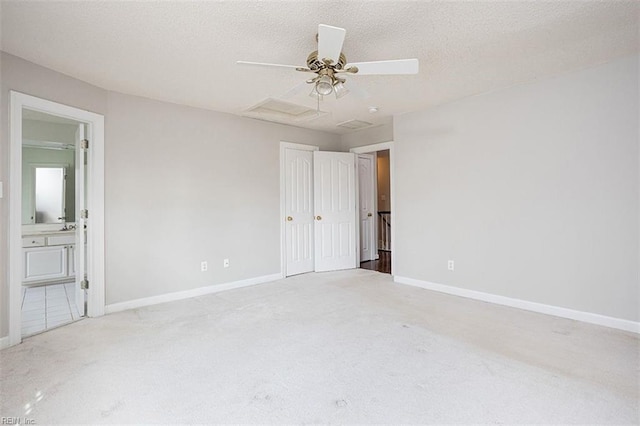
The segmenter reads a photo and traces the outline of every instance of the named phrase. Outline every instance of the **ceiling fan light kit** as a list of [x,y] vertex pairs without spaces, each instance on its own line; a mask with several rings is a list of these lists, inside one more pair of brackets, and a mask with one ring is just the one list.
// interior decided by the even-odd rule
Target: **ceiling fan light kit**
[[346,30],[341,28],[320,24],[317,33],[318,50],[310,53],[307,58],[306,67],[287,65],[241,61],[237,61],[237,64],[288,68],[303,72],[308,72],[318,74],[313,78],[307,80],[307,84],[313,84],[313,88],[309,96],[319,100],[333,92],[338,100],[350,92],[345,85],[346,80],[338,74],[367,75],[385,75],[418,74],[418,59],[409,59],[355,63],[348,64],[345,55],[341,52]]
[[330,95],[333,92],[337,100],[349,93],[349,91],[344,84],[345,80],[337,79],[332,79],[327,76],[324,76],[317,80],[314,85],[309,95],[309,96],[313,98],[322,100],[324,96]]
[[343,81],[339,81],[333,86],[335,94],[337,100],[349,93],[349,90],[345,87]]
[[331,77],[324,75],[317,80],[315,84],[316,91],[321,95],[324,96],[331,94],[333,90],[333,82]]

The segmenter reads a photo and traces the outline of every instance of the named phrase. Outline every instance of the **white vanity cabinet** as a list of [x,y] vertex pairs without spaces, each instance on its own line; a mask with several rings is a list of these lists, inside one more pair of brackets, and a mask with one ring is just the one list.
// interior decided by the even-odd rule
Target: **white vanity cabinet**
[[23,283],[32,283],[50,281],[55,281],[73,278],[75,274],[75,235],[49,235],[45,236],[27,236],[23,238]]
[[54,280],[68,277],[68,250],[66,246],[53,246],[49,247],[24,248],[24,271],[23,282]]

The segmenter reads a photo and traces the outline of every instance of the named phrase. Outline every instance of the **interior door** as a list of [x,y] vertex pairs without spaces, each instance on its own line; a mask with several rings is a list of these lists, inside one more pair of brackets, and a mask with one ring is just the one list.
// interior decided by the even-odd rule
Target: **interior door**
[[355,268],[357,264],[356,241],[356,224],[355,153],[343,153],[314,151],[313,156],[315,231],[315,272]]
[[375,159],[373,154],[358,154],[358,174],[359,196],[359,214],[360,236],[360,262],[375,260],[375,202]]
[[314,224],[313,201],[313,155],[311,151],[291,149],[285,149],[285,212],[286,264],[286,276],[314,271],[314,263],[313,228]]
[[75,167],[76,179],[75,186],[76,192],[75,196],[76,204],[76,233],[75,266],[76,271],[75,278],[75,300],[78,311],[81,316],[85,315],[85,291],[82,284],[86,277],[86,236],[85,227],[87,223],[87,219],[83,212],[86,210],[85,176],[86,172],[85,168],[86,150],[84,147],[85,133],[85,129],[84,124],[79,124],[76,133],[76,158]]

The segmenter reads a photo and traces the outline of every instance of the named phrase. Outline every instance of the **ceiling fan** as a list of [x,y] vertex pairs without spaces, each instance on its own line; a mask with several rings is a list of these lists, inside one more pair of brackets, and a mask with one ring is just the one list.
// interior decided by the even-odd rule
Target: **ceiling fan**
[[360,75],[390,75],[417,74],[419,66],[418,59],[407,59],[351,63],[347,63],[346,56],[341,52],[346,32],[346,29],[320,24],[317,33],[318,50],[310,53],[306,61],[307,66],[300,66],[242,61],[237,61],[237,64],[246,65],[288,68],[303,72],[316,73],[316,76],[305,82],[314,85],[310,95],[319,100],[333,92],[338,99],[350,92],[345,86],[346,81],[341,75],[347,74]]

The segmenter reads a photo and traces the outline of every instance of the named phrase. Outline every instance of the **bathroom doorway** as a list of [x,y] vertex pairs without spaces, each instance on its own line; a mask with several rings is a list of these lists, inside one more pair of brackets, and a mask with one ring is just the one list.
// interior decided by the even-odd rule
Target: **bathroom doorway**
[[79,239],[78,227],[77,212],[84,210],[86,197],[86,154],[82,146],[87,125],[78,121],[24,108],[22,115],[22,234],[22,253],[23,261],[21,315],[21,338],[28,337],[81,319],[85,313],[86,294],[82,286],[86,268],[86,244]]
[[98,316],[104,313],[104,116],[16,92],[11,92],[9,208],[9,226],[9,345],[18,344],[21,339],[77,320],[85,316]]

